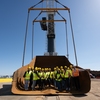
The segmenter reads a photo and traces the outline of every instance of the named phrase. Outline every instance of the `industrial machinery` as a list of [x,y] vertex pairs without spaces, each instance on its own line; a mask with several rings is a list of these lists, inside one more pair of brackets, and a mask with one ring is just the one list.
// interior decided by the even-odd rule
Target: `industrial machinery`
[[[61,15],[59,11],[64,11],[68,12],[69,16],[69,20],[72,34],[73,47],[74,49],[76,65],[74,67],[78,68],[79,70],[79,78],[81,90],[79,91],[73,90],[69,91],[69,93],[76,94],[81,94],[88,93],[90,91],[91,85],[90,77],[88,71],[78,66],[78,64],[76,52],[75,46],[74,35],[72,25],[70,10],[69,8],[61,3],[57,0],[42,0],[36,4],[28,9],[28,13],[26,27],[25,37],[24,48],[23,54],[22,67],[15,71],[13,75],[12,88],[12,93],[17,94],[34,95],[50,95],[48,94],[57,95],[55,94],[61,95],[65,94],[66,96],[67,92],[58,93],[57,94],[55,89],[51,88],[40,91],[39,90],[35,91],[29,90],[31,91],[25,91],[24,88],[24,80],[23,76],[28,67],[28,66],[35,67],[42,67],[40,68],[47,67],[52,69],[56,66],[60,67],[61,66],[70,66],[70,64],[72,64],[69,60],[68,47],[67,34],[67,30],[66,32],[66,36],[67,52],[67,56],[63,55],[58,55],[56,51],[55,53],[55,41],[54,43],[55,37],[55,22],[64,22],[66,27],[67,27],[67,22],[66,18],[65,18]],[[40,56],[40,55],[33,58],[33,43],[32,44],[32,60],[29,64],[25,65],[24,64],[25,53],[26,45],[26,41],[28,28],[28,24],[30,11],[40,11],[40,12],[37,16],[33,21],[33,26],[34,28],[34,23],[39,22],[42,30],[47,32],[47,52]],[[38,18],[42,13],[46,13],[48,15],[42,17],[42,20],[38,20]],[[38,5],[45,2],[46,5],[43,7],[41,8],[36,6]],[[54,16],[56,15],[54,14],[58,14],[61,18],[60,20],[56,20]],[[59,4],[60,6],[60,8],[54,5]],[[33,41],[33,37],[32,36],[32,41]],[[33,32],[32,34],[35,32],[33,31],[31,32]]]

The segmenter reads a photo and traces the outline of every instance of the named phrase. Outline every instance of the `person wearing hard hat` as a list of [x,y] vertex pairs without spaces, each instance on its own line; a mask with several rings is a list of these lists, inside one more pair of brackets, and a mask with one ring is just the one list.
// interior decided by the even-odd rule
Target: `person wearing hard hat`
[[[33,78],[32,74],[30,76],[29,88],[31,90],[33,79]],[[29,73],[33,73],[32,72],[34,71],[34,67],[31,67],[31,69]]]
[[49,81],[50,75],[49,68],[47,68],[45,73],[45,77],[46,87],[50,86],[50,81],[49,83],[50,79]]
[[68,66],[64,66],[64,70],[66,71],[67,67]]
[[72,65],[70,65],[67,69],[67,70],[70,74],[69,79],[69,91],[71,89],[72,85],[71,86],[72,82]]
[[69,67],[69,70],[68,70],[70,74],[70,88],[73,89],[74,88],[73,75],[72,73],[73,67],[72,63]]
[[79,69],[77,68],[73,68],[72,72],[73,78],[73,79],[75,86],[76,90],[80,90],[80,86],[79,77]]
[[66,91],[69,91],[70,89],[70,80],[69,82],[70,76],[71,76],[69,70],[68,72],[69,68],[68,66],[66,69],[65,67],[65,81],[66,87]]
[[41,89],[44,89],[45,87],[45,72],[43,71],[45,71],[43,67],[40,74],[41,82]]
[[30,81],[30,77],[32,73],[31,71],[31,67],[28,67],[27,72],[26,70],[23,76],[24,78],[24,83],[25,81],[24,85],[24,89],[27,90],[28,90]]
[[61,67],[60,74],[61,72],[62,84],[62,90],[65,90],[66,86],[65,85],[66,80],[65,79],[65,70],[62,68]]
[[62,78],[60,73],[60,69],[58,69],[56,76],[56,83],[58,90],[57,92],[61,92],[62,90],[62,85],[61,87],[62,83]]
[[47,85],[47,74],[46,74],[48,70],[48,68],[45,68],[44,71],[44,85],[45,89]]
[[54,85],[56,89],[57,84],[56,86],[56,80],[57,68],[55,66],[54,69],[53,75],[54,81]]
[[52,87],[54,85],[54,81],[53,77],[54,79],[53,74],[54,73],[51,69],[50,67],[49,70],[49,74],[50,72],[49,79],[50,84],[49,82],[50,85],[48,85]]
[[33,80],[32,89],[34,92],[36,84],[38,79],[39,79],[39,76],[37,72],[38,72],[38,68],[36,66],[35,69],[32,74],[33,76]]
[[37,84],[39,88],[38,88],[40,91],[41,87],[41,68],[40,66],[37,70],[38,79],[37,80]]

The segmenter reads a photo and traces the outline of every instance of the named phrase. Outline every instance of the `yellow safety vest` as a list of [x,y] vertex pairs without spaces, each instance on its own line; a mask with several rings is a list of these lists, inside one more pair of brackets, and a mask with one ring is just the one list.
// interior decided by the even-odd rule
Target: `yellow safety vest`
[[69,78],[69,74],[70,74],[67,70],[65,73],[65,78]]
[[45,79],[48,79],[50,74],[50,72],[46,72],[45,75]]
[[39,77],[38,78],[39,80],[41,76],[41,72],[38,72]]
[[50,72],[50,77],[52,80],[53,76],[53,72]]
[[57,81],[61,81],[62,79],[60,74],[57,74],[56,82]]
[[64,73],[61,73],[61,77],[64,78],[65,77]]
[[25,78],[26,80],[30,80],[30,77],[31,73],[27,72],[26,71]]
[[70,73],[70,76],[72,76],[72,70],[70,69],[66,70]]
[[45,79],[45,75],[44,72],[41,72],[40,75],[41,79]]
[[33,80],[38,80],[38,77],[36,73],[33,73]]

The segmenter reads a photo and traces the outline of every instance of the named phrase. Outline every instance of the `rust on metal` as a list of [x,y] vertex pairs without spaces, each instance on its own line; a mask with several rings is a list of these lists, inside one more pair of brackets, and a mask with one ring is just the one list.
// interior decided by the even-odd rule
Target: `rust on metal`
[[48,94],[57,95],[55,94],[63,95],[67,95],[68,93],[77,94],[82,94],[86,93],[90,91],[90,82],[91,84],[90,77],[88,71],[83,69],[79,67],[77,68],[80,68],[79,77],[81,89],[81,91],[74,91],[76,90],[66,92],[56,93],[57,90],[51,88],[40,91],[38,90],[34,91],[30,90],[31,91],[25,91],[24,88],[24,80],[23,76],[25,71],[27,70],[28,66],[35,66],[39,67],[38,66],[42,68],[44,67],[48,67],[49,69],[49,67],[53,69],[56,66],[66,66],[64,65],[69,66],[71,64],[68,59],[64,56],[37,56],[27,65],[22,67],[16,71],[14,72],[12,84],[12,93],[17,94],[33,95],[50,95]]

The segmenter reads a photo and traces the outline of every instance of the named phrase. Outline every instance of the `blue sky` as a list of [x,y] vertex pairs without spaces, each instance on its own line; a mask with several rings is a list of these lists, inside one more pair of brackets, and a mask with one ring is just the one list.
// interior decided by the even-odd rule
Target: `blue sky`
[[[13,74],[14,71],[21,67],[22,63],[23,50],[24,42],[24,38],[26,26],[27,12],[29,7],[33,6],[35,3],[39,1],[40,0],[0,0],[0,75],[4,75],[8,74],[9,75]],[[70,8],[74,33],[76,48],[78,63],[79,66],[86,69],[99,70],[100,70],[100,44],[100,0],[58,0],[65,5]],[[39,23],[36,23],[34,27],[35,27],[34,34],[35,39],[34,40],[34,57],[37,55],[43,55],[46,50],[46,32],[42,31]],[[65,25],[64,23],[55,23],[55,29],[56,37],[55,42],[56,52],[60,55],[65,55],[67,54],[66,50]],[[25,60],[25,65],[31,62],[31,41],[32,25],[32,21],[36,16],[38,13],[34,11],[30,13],[29,27],[28,30],[27,42]],[[72,40],[71,35],[69,23],[68,12],[61,12],[62,15],[66,18],[67,18],[68,24],[68,30],[69,50],[69,61],[75,65],[75,60],[73,50]],[[45,15],[42,15],[38,18],[40,19]]]

